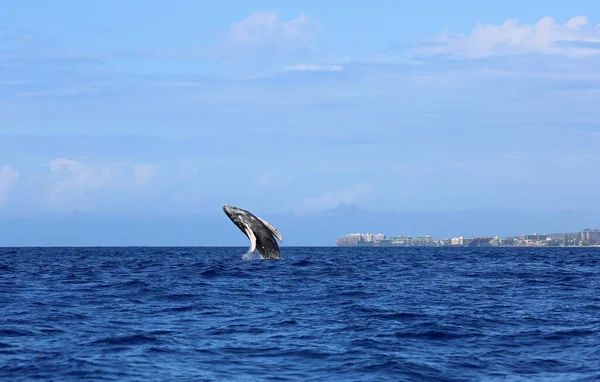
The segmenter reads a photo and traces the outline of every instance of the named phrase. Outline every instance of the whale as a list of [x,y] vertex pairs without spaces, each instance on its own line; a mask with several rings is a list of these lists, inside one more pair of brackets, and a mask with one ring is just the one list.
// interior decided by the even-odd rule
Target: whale
[[275,260],[280,259],[280,254],[279,247],[275,238],[282,242],[283,238],[280,232],[273,226],[266,221],[244,209],[226,204],[222,208],[225,213],[229,218],[248,238],[250,242],[250,247],[247,253],[251,253],[257,250],[263,259]]

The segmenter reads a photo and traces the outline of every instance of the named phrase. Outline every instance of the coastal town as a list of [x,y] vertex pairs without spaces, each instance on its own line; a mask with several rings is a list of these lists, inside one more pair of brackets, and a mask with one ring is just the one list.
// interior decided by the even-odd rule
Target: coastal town
[[451,238],[435,238],[428,235],[416,237],[411,237],[402,235],[387,237],[383,234],[359,233],[350,234],[336,240],[336,246],[411,246],[440,247],[445,246],[468,247],[490,246],[503,247],[588,247],[600,247],[600,229],[585,229],[581,232],[567,233],[541,234],[536,233],[530,234],[522,234],[518,236],[510,237],[488,236],[455,237]]

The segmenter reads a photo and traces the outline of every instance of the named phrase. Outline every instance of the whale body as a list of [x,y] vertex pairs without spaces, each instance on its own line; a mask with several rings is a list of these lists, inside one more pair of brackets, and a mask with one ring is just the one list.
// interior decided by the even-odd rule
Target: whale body
[[283,241],[283,237],[276,228],[264,220],[258,217],[246,210],[225,204],[222,209],[232,222],[247,236],[250,242],[249,254],[257,249],[263,259],[280,259],[280,253],[276,238],[280,241]]

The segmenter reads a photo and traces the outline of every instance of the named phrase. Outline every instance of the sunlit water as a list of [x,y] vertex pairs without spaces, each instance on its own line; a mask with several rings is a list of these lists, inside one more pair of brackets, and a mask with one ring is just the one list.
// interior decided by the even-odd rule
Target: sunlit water
[[391,381],[490,381],[523,380],[556,381],[595,380],[600,378],[600,249],[382,248],[283,248],[281,261],[243,260],[247,248],[0,248],[0,381],[210,381],[214,380]]

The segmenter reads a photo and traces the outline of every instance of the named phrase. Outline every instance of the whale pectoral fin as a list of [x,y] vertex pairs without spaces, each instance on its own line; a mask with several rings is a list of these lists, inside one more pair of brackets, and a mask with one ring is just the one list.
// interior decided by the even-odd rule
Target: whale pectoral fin
[[270,224],[261,218],[260,217],[256,217],[276,236],[279,240],[279,241],[283,241],[283,237],[282,236],[278,230]]
[[256,237],[252,231],[247,227],[244,227],[244,230],[250,241],[250,247],[248,253],[252,253],[256,248]]

